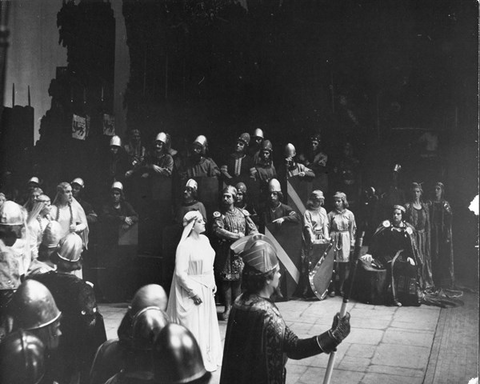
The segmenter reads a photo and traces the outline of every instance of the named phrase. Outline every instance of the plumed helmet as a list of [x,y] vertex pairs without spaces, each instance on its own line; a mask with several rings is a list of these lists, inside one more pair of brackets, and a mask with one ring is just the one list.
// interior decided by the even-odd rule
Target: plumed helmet
[[233,186],[229,185],[223,189],[222,194],[232,194],[234,199],[236,198],[237,194],[237,189]]
[[166,310],[167,304],[168,299],[165,291],[161,285],[155,284],[148,284],[138,289],[133,298],[130,307],[130,311],[133,316],[141,310],[147,307],[155,306],[162,310]]
[[168,137],[166,133],[162,132],[158,133],[155,139],[155,141],[160,141],[164,143],[165,144],[167,144],[168,140]]
[[247,192],[247,188],[245,184],[246,183],[240,182],[236,184],[237,193],[241,192],[241,193],[245,195]]
[[118,136],[116,135],[112,137],[110,141],[110,146],[114,146],[121,147],[121,138]]
[[264,140],[262,143],[262,150],[267,150],[271,152],[273,151],[273,147],[271,141],[269,140]]
[[71,185],[76,184],[78,185],[82,188],[84,188],[84,182],[82,178],[76,178],[70,183]]
[[191,189],[196,191],[198,188],[198,183],[193,179],[189,179],[186,183],[185,187],[187,188],[191,188]]
[[322,191],[320,190],[315,190],[311,192],[310,197],[311,200],[317,200],[324,199],[324,195]]
[[281,192],[281,187],[280,183],[277,179],[273,178],[274,179],[271,179],[268,186],[269,188],[269,192]]
[[40,181],[39,178],[34,176],[35,177],[31,177],[27,182],[27,184],[33,184],[40,185]]
[[21,330],[12,333],[5,337],[0,346],[0,382],[6,384],[36,384],[40,382],[45,373],[45,347],[41,340],[31,333]]
[[285,147],[285,156],[288,157],[294,157],[296,154],[296,150],[294,145],[290,143],[288,143]]
[[262,129],[258,128],[256,128],[253,135],[254,138],[259,138],[264,139],[264,133]]
[[208,146],[207,138],[203,135],[199,135],[194,141],[194,144],[198,144],[205,148]]
[[41,283],[34,280],[28,279],[21,284],[13,296],[10,305],[13,317],[13,325],[14,329],[33,330],[45,327],[53,323],[59,319],[61,314],[50,291]]
[[23,207],[16,203],[12,201],[5,201],[3,205],[1,206],[0,211],[0,225],[5,226],[10,226],[23,225],[25,221],[27,213]]
[[242,133],[238,138],[237,140],[242,142],[247,146],[249,145],[250,141],[250,135],[247,133]]
[[47,225],[44,232],[42,239],[42,245],[50,249],[57,247],[60,241],[62,236],[63,230],[59,222],[51,220]]
[[152,350],[155,338],[168,323],[168,319],[166,313],[157,307],[147,307],[138,312],[133,319],[132,332],[132,348],[139,350]]
[[73,263],[79,261],[83,250],[83,246],[82,239],[78,234],[74,233],[70,233],[61,239],[58,245],[57,252],[58,257],[62,260]]
[[257,234],[252,236],[247,242],[241,256],[244,262],[261,273],[267,273],[275,269],[279,264],[276,249],[273,243],[269,238],[262,234]]
[[153,353],[154,363],[154,375],[155,379],[163,383],[173,384],[182,383],[189,383],[211,374],[205,369],[201,352],[197,342],[194,336],[188,329],[181,325],[175,323],[171,323],[164,327],[155,340]]
[[121,182],[117,181],[116,181],[112,184],[111,188],[112,190],[115,189],[122,191],[123,191],[123,184]]

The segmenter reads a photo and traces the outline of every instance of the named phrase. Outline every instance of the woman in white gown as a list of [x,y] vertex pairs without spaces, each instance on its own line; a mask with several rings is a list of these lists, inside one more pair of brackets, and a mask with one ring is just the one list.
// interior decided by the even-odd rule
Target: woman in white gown
[[205,223],[200,211],[191,211],[186,213],[183,219],[184,230],[176,252],[175,270],[170,291],[167,312],[172,322],[176,322],[184,326],[193,333],[201,349],[205,367],[209,371],[215,371],[221,363],[222,357],[222,349],[214,295],[216,291],[213,268],[215,253],[207,237],[202,234],[205,230]]

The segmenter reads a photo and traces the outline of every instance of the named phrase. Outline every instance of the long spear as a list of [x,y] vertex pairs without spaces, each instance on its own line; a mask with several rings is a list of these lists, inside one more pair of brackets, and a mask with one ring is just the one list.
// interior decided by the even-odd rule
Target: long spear
[[[350,284],[348,291],[344,293],[339,317],[342,318],[346,315],[347,310],[347,306],[351,294],[358,264],[358,261],[363,243],[363,238],[365,233],[366,232],[362,231],[359,238],[357,238],[354,257],[355,259],[355,264]],[[323,384],[330,384],[331,379],[335,360],[336,352],[331,352],[328,363],[324,379]]]

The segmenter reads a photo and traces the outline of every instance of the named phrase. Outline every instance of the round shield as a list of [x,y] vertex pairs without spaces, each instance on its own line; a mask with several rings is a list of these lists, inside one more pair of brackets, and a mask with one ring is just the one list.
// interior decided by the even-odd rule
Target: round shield
[[315,296],[321,300],[325,298],[331,281],[334,265],[334,252],[333,243],[328,243],[324,244],[314,244],[310,256],[309,280],[310,286]]

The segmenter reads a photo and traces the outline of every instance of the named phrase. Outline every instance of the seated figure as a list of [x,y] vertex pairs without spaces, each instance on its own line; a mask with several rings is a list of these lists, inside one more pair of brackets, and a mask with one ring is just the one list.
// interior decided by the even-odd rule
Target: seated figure
[[393,215],[392,220],[385,220],[378,228],[373,236],[369,252],[360,258],[367,266],[379,270],[386,269],[386,282],[387,296],[386,301],[392,303],[397,306],[402,306],[399,296],[400,292],[404,299],[417,294],[418,279],[415,272],[419,264],[418,253],[414,238],[414,228],[402,219],[405,212],[405,207],[396,204],[393,208]]

